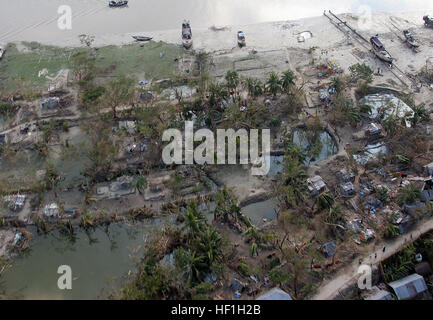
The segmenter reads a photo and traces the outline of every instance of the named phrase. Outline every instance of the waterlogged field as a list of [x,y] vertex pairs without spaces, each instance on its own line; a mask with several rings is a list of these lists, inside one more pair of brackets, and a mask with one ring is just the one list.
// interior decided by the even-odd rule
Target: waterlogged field
[[[47,89],[49,78],[53,78],[63,69],[73,69],[73,54],[92,49],[82,48],[63,48],[42,45],[35,42],[18,44],[8,44],[7,53],[0,64],[0,86],[8,92],[25,91],[29,92]],[[176,60],[182,52],[181,48],[161,42],[146,43],[143,47],[135,43],[123,46],[108,46],[97,49],[95,65],[97,69],[95,73],[96,77],[114,77],[122,75],[129,76],[135,76],[141,79],[158,79],[172,76],[176,68]],[[41,73],[45,68],[47,73]]]

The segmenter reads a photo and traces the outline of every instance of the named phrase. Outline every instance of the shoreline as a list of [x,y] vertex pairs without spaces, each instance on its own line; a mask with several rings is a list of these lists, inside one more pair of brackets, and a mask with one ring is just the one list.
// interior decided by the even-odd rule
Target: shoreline
[[[202,50],[208,52],[216,52],[236,48],[236,31],[241,30],[246,33],[247,43],[247,48],[268,49],[279,49],[283,47],[296,48],[308,48],[313,45],[325,48],[335,46],[330,39],[334,40],[332,35],[339,32],[323,15],[292,20],[270,21],[244,25],[225,25],[226,30],[218,31],[211,30],[211,26],[204,28],[195,28],[192,20],[192,26],[194,43],[193,50]],[[154,42],[160,41],[181,46],[181,29],[179,25],[179,29],[170,29],[155,31],[141,31],[121,33],[88,34],[95,36],[94,47],[98,48],[112,45],[121,46],[134,43],[132,36],[140,34],[152,37]],[[357,29],[363,33],[386,33],[390,32],[385,20],[393,18],[399,20],[413,28],[419,28],[423,26],[422,19],[423,11],[412,11],[395,13],[377,12],[373,13],[373,22],[371,27],[365,30]],[[77,34],[73,34],[74,31],[59,31],[50,37],[19,37],[4,43],[37,42],[44,45],[63,47],[82,47]],[[297,35],[305,31],[313,32],[312,38],[300,44],[297,40]],[[356,21],[360,17],[355,13],[343,13],[338,16]],[[67,36],[62,37],[63,33]]]

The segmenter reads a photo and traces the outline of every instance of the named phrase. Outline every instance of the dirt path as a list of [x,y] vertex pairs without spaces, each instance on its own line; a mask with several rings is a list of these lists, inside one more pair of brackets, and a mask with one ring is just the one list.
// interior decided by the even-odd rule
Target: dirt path
[[[429,231],[433,230],[433,218],[430,219],[415,227],[416,229],[409,233],[403,235],[391,242],[383,241],[375,245],[375,250],[368,255],[370,256],[362,258],[362,263],[368,265],[375,265],[391,256],[402,249],[406,245],[414,241],[421,236]],[[357,281],[357,272],[359,265],[359,261],[357,258],[351,265],[340,272],[337,276],[320,287],[318,293],[311,299],[316,300],[332,300],[338,293],[338,292],[356,281]]]

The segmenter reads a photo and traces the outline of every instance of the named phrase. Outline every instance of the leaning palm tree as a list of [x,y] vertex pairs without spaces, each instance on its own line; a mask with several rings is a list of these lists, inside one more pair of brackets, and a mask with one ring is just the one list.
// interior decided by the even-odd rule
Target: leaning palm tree
[[271,72],[269,76],[269,78],[267,82],[267,88],[268,92],[272,94],[274,98],[276,97],[277,93],[281,91],[281,86],[280,81],[278,76],[275,72]]

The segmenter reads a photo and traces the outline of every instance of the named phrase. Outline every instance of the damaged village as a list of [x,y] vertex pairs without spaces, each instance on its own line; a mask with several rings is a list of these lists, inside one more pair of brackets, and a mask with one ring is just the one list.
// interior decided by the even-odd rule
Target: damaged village
[[[11,42],[0,47],[0,297],[4,299],[38,298],[109,299],[316,300],[348,299],[384,300],[433,299],[433,139],[432,132],[433,90],[433,19],[413,14],[374,14],[371,28],[359,30],[357,14],[336,14],[327,10],[321,17],[243,26],[213,26],[207,29],[194,29],[193,21],[185,21],[179,29],[142,36],[126,35],[115,39],[116,43],[100,43],[97,37],[83,34],[72,42],[56,45],[33,42]],[[165,165],[161,160],[163,131],[172,128],[184,131],[185,121],[194,121],[194,129],[271,129],[271,168],[266,176],[251,175],[252,165]],[[74,291],[62,292],[57,289],[57,267],[63,263],[72,266]],[[358,281],[360,265],[372,268],[372,288],[360,289]]]

